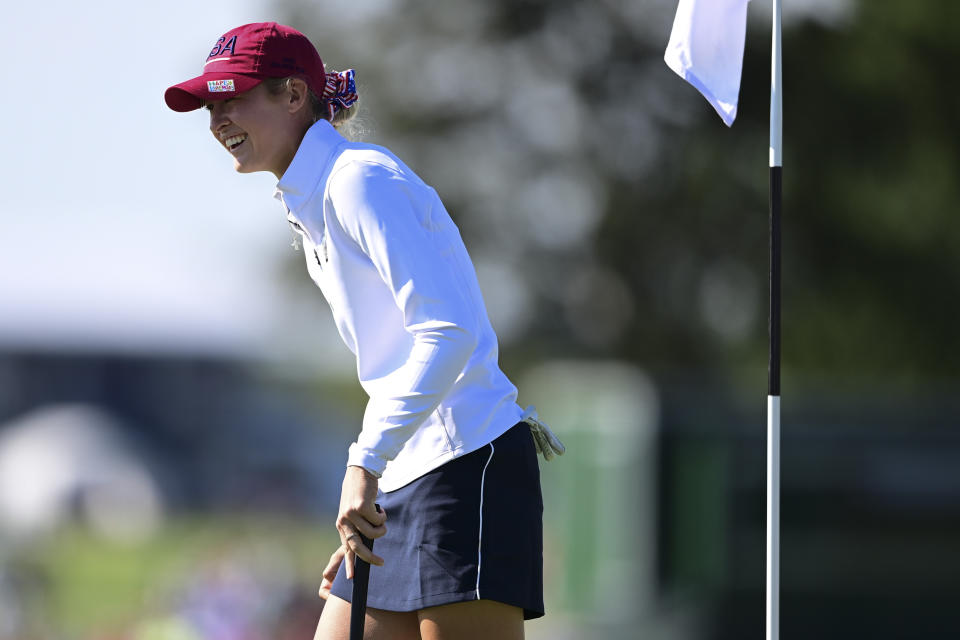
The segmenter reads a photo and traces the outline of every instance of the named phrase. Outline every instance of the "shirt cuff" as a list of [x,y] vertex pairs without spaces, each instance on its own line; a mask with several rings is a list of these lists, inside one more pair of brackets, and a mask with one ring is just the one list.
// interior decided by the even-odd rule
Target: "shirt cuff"
[[365,469],[379,479],[386,467],[386,462],[372,451],[368,449],[362,449],[358,443],[352,443],[349,448],[347,466],[358,466]]

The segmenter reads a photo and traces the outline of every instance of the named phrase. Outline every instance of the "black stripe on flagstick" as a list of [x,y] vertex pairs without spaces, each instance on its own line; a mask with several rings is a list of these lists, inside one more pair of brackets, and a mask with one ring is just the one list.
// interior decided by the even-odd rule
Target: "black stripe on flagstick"
[[768,395],[780,396],[781,315],[781,214],[782,192],[782,166],[772,166],[770,170],[770,240],[769,291],[770,299],[768,333],[769,333]]

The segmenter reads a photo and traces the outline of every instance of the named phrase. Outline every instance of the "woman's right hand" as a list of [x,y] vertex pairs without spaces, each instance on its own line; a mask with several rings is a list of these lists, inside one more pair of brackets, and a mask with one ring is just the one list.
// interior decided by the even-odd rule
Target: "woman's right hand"
[[378,479],[362,467],[347,466],[342,487],[340,507],[336,525],[345,553],[345,572],[348,579],[353,579],[356,558],[360,557],[372,565],[382,566],[385,561],[362,542],[361,535],[370,539],[381,537],[386,533],[387,514],[379,508],[376,502],[378,491]]

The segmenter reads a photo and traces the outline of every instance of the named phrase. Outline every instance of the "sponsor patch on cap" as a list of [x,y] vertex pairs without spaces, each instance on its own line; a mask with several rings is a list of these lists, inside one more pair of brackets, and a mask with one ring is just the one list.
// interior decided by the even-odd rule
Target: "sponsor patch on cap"
[[211,92],[230,92],[235,91],[234,79],[225,79],[223,80],[213,80],[207,81],[208,91]]

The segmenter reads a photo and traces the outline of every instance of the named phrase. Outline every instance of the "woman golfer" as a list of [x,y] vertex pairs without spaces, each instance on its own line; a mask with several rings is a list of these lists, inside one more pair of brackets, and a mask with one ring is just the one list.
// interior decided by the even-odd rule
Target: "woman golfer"
[[[369,398],[359,436],[349,449],[336,527],[342,543],[324,571],[321,594],[326,600],[316,638],[347,638],[354,561],[357,556],[376,566],[370,576],[366,637],[393,640],[413,638],[501,639],[523,638],[523,620],[542,616],[542,505],[536,452],[551,457],[563,448],[531,410],[525,412],[516,404],[517,390],[498,367],[498,342],[489,322],[473,267],[459,234],[435,191],[386,148],[347,141],[336,128],[349,119],[357,99],[353,71],[327,73],[311,41],[294,29],[271,22],[240,26],[218,38],[206,57],[202,75],[166,89],[165,103],[176,112],[208,108],[212,135],[232,155],[237,172],[271,171],[279,180],[275,194],[291,227],[302,239],[308,271],[329,302],[340,336],[356,356],[359,379]],[[377,539],[376,554],[361,542],[360,534]]]

